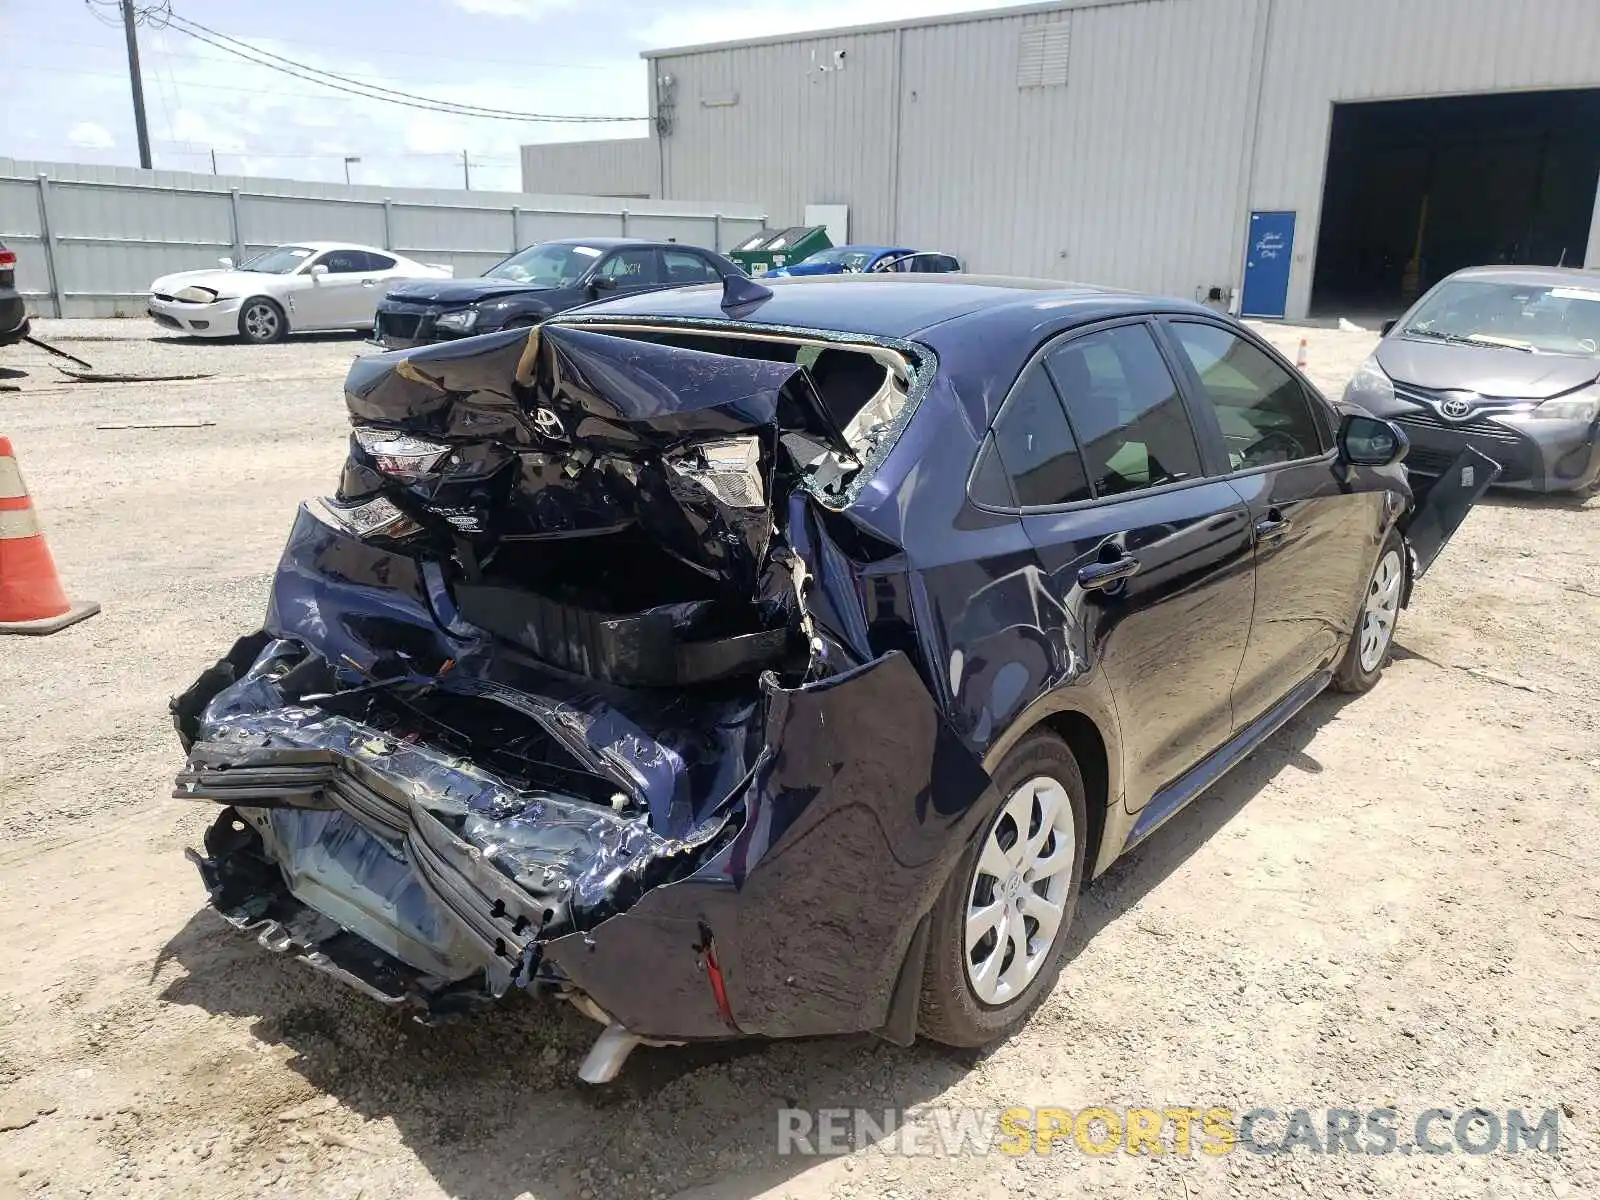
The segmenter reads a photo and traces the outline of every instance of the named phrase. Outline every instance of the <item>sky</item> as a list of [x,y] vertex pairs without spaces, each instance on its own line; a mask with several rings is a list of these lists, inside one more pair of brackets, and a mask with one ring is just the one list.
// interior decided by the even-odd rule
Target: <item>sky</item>
[[[162,7],[272,54],[379,86],[482,106],[545,114],[640,118],[648,112],[647,73],[641,50],[997,7],[1015,0],[671,0],[274,0],[135,0],[139,10]],[[154,167],[209,172],[213,150],[219,173],[342,181],[348,155],[351,182],[392,186],[456,187],[463,183],[462,151],[466,150],[474,190],[519,190],[519,146],[525,143],[647,135],[644,119],[601,124],[525,123],[426,112],[350,95],[256,66],[167,27],[155,11],[138,28]],[[0,0],[0,43],[8,48],[0,76],[0,158],[139,165],[123,33],[111,0]]]

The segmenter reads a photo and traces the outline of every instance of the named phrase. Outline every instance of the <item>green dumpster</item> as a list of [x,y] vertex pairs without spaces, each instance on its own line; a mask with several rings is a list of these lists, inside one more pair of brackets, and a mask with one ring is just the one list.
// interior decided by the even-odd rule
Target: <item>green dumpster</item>
[[777,230],[766,229],[748,238],[728,253],[730,258],[752,276],[759,276],[773,269],[798,262],[818,251],[830,248],[832,244],[824,226],[796,226]]

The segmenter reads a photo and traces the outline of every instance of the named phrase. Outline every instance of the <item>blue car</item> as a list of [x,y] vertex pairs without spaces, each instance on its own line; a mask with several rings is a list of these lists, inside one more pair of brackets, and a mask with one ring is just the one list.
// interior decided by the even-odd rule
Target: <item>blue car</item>
[[1069,933],[1079,893],[1327,688],[1363,693],[1379,680],[1409,591],[1490,481],[1496,465],[1468,446],[1419,505],[1406,481],[1404,432],[1354,406],[1334,406],[1253,331],[1195,303],[1059,284],[965,276],[754,280],[730,274],[721,285],[634,292],[517,329],[355,360],[345,383],[352,439],[335,495],[302,504],[273,582],[264,622],[171,705],[187,757],[176,794],[221,806],[198,861],[214,907],[242,931],[378,998],[444,1017],[525,989],[567,1000],[605,1025],[579,1076],[605,1083],[639,1043],[854,1033],[975,1047],[1008,1033],[1048,991],[1078,941]]
[[937,252],[918,251],[903,247],[864,245],[843,245],[820,251],[797,263],[767,272],[765,277],[801,276],[877,272],[949,273],[962,271],[962,265],[953,255]]

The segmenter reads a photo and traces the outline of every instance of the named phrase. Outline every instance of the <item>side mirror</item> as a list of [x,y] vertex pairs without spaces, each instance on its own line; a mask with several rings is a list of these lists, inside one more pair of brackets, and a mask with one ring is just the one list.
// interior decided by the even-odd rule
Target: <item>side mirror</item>
[[311,267],[309,271],[310,276],[314,279],[319,279],[328,274],[328,267],[323,264],[318,264]]
[[591,280],[589,287],[595,294],[617,289],[617,281],[615,277],[598,275]]
[[1395,327],[1397,323],[1397,319],[1390,319],[1383,322],[1380,329],[1381,336],[1387,337]]
[[234,261],[231,257],[218,257],[217,263],[224,269],[229,270],[233,269]]
[[1409,449],[1409,440],[1403,431],[1393,422],[1373,417],[1353,414],[1344,417],[1339,430],[1338,441],[1340,456],[1348,464],[1376,466],[1388,465],[1402,460]]

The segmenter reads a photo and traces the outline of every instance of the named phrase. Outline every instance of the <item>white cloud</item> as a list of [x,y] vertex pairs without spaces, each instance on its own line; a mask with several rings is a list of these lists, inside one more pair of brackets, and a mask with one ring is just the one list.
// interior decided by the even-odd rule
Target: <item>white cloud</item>
[[571,0],[453,0],[455,7],[468,14],[504,17],[537,18],[569,6]]
[[76,124],[68,131],[67,140],[72,146],[93,150],[108,150],[114,148],[115,142],[111,134],[101,125],[87,120]]

